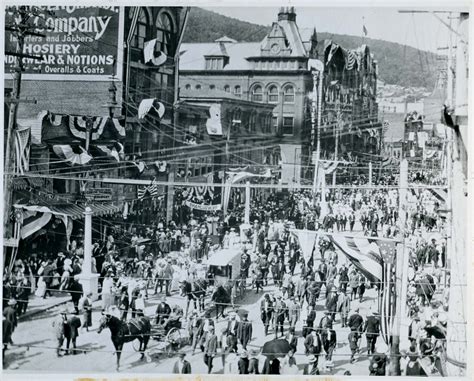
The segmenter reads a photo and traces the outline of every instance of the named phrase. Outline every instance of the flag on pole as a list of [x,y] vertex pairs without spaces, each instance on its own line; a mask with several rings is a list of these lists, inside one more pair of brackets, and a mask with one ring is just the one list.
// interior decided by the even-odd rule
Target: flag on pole
[[364,24],[363,27],[363,32],[364,36],[367,36],[368,32]]

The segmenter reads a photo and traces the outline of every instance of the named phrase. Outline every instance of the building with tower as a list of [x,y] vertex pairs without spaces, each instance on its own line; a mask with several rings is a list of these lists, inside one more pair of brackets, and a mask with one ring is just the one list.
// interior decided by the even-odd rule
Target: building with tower
[[380,129],[378,123],[376,95],[377,64],[366,45],[354,51],[349,51],[330,41],[319,45],[315,28],[307,38],[301,34],[296,21],[296,13],[293,6],[279,9],[277,21],[273,23],[267,36],[260,42],[238,42],[225,36],[213,42],[203,43],[183,43],[181,47],[180,66],[180,95],[185,95],[187,91],[202,92],[208,96],[209,91],[222,91],[244,100],[273,104],[272,128],[279,141],[281,161],[281,183],[289,185],[312,179],[313,167],[311,157],[314,144],[311,140],[311,109],[313,86],[313,77],[308,67],[308,59],[320,59],[324,63],[322,113],[320,130],[322,146],[321,157],[330,159],[335,157],[335,149],[337,145],[337,157],[349,159],[365,151],[376,153],[380,148]]

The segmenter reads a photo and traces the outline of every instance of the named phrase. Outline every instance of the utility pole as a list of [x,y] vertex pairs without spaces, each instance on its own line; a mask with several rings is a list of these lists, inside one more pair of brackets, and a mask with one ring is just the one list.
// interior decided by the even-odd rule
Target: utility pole
[[17,125],[18,104],[25,101],[20,99],[22,73],[25,69],[24,67],[23,58],[28,58],[41,61],[43,57],[25,54],[23,52],[25,37],[30,35],[32,36],[45,37],[44,35],[34,31],[32,26],[28,25],[28,21],[33,14],[28,6],[11,7],[11,9],[14,13],[19,16],[19,19],[15,24],[6,26],[5,29],[11,32],[12,35],[16,37],[16,48],[14,52],[6,51],[5,55],[14,56],[16,61],[13,71],[13,89],[10,102],[5,149],[4,201],[5,199],[4,210],[4,242],[6,237],[12,235],[9,230],[10,210],[12,202],[12,192],[11,188],[12,178],[11,174],[12,170],[12,141]]
[[[337,119],[335,129],[335,141],[334,160],[337,161],[338,159],[338,154],[339,136],[339,132],[341,128],[342,120],[341,109],[340,100],[338,99],[336,103],[336,117]],[[335,168],[333,174],[332,181],[332,185],[335,186],[336,184],[336,176],[337,168]]]
[[401,244],[397,244],[396,257],[396,276],[395,291],[396,299],[395,314],[391,331],[390,357],[390,362],[389,375],[393,376],[401,374],[400,369],[400,341],[402,325],[402,320],[406,318],[405,312],[407,285],[408,254],[405,249],[405,238],[407,206],[406,200],[408,181],[408,160],[402,159],[400,165],[399,198],[399,226],[403,240]]

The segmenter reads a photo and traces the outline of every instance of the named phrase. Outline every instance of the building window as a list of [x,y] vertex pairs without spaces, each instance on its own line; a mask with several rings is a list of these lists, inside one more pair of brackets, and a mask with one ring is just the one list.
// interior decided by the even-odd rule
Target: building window
[[278,131],[278,116],[272,116],[272,120],[271,125],[273,129],[273,133],[274,132]]
[[215,85],[211,84],[209,87],[210,90],[215,90]]
[[158,46],[159,50],[169,56],[174,55],[175,48],[174,43],[175,36],[173,22],[171,17],[168,13],[164,12],[159,14],[156,21],[157,34]]
[[293,135],[294,122],[294,118],[292,117],[283,116],[283,135]]
[[278,98],[279,98],[277,86],[273,85],[269,87],[268,92],[268,102],[271,103],[278,103]]
[[190,90],[191,89],[191,85],[190,84],[186,84],[185,87],[186,90]]
[[295,91],[293,86],[291,85],[289,85],[285,87],[284,92],[284,103],[294,103],[295,101]]
[[234,95],[238,97],[241,97],[242,93],[241,86],[238,85],[234,87]]
[[[136,27],[131,42],[132,47],[139,48],[144,48],[144,43],[147,38],[147,30],[149,23],[148,17],[147,13],[145,9],[141,8],[139,14],[137,21]],[[133,18],[133,7],[130,11]]]
[[235,131],[239,130],[241,125],[241,111],[237,109],[237,110],[234,111],[232,121],[232,130]]
[[263,100],[263,91],[262,86],[258,85],[254,87],[252,91],[252,101],[258,102],[262,102]]
[[197,84],[195,87],[196,90],[201,90],[201,85]]
[[224,91],[228,93],[230,92],[230,86],[229,85],[225,85],[224,87]]
[[207,57],[206,60],[206,69],[209,70],[216,70],[223,69],[224,63],[224,59],[219,57]]

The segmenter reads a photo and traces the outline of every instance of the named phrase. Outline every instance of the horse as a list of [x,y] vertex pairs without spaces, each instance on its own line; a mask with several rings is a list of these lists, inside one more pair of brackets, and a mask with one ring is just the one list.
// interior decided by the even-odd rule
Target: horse
[[416,295],[421,298],[423,306],[430,303],[436,290],[436,285],[434,279],[431,275],[424,273],[420,278],[416,286]]
[[221,314],[224,317],[225,310],[227,306],[231,304],[231,285],[225,285],[221,284],[217,285],[211,297],[211,301],[215,302],[216,308],[216,320],[219,316],[219,307],[223,308],[222,309]]
[[192,282],[185,280],[181,282],[181,295],[187,297],[186,311],[185,316],[187,317],[190,304],[192,300],[194,304],[194,309],[199,309],[200,312],[204,310],[205,306],[205,298],[209,282],[204,279],[198,279]]
[[121,354],[124,343],[130,342],[136,339],[138,339],[140,343],[139,350],[141,353],[141,359],[143,359],[150,338],[151,330],[151,324],[149,319],[145,317],[141,317],[134,319],[132,319],[128,322],[124,322],[118,318],[112,315],[104,315],[100,322],[98,333],[100,334],[104,328],[109,328],[111,333],[111,338],[114,345],[117,358],[116,363],[116,370],[119,371]]

